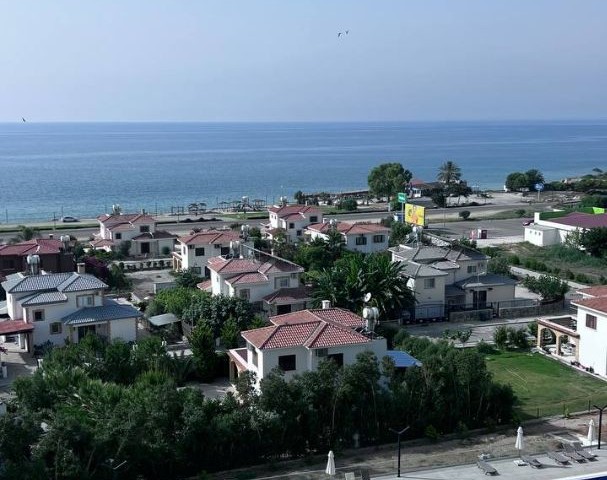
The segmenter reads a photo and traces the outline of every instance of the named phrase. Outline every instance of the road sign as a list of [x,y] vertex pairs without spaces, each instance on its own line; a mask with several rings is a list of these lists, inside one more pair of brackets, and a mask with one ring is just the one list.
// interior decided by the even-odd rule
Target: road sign
[[534,186],[536,191],[542,191],[544,188],[544,184],[542,183],[536,183]]
[[407,195],[404,193],[400,192],[397,194],[397,198],[398,202],[405,203],[407,202]]

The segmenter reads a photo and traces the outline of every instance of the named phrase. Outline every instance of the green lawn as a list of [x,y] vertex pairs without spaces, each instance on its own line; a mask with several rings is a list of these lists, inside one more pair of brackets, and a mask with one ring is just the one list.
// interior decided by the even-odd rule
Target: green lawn
[[496,381],[511,385],[518,398],[516,409],[525,418],[554,415],[563,414],[566,410],[571,413],[586,410],[588,406],[588,402],[603,405],[607,404],[607,383],[590,375],[584,374],[558,362],[542,355],[523,352],[503,352],[486,356],[488,369],[492,372]]

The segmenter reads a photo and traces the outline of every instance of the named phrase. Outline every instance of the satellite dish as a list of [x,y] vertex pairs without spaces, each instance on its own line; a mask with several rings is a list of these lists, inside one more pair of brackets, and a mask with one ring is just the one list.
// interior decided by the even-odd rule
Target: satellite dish
[[365,294],[363,298],[364,302],[367,303],[371,300],[372,296],[373,295],[369,292]]

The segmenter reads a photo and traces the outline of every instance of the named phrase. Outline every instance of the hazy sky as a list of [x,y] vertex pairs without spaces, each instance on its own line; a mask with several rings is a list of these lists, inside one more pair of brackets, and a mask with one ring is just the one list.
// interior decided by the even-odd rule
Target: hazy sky
[[[217,0],[0,0],[0,121],[16,121],[23,116],[32,121],[263,121],[520,119],[607,118],[607,0]],[[350,32],[338,39],[337,32]]]

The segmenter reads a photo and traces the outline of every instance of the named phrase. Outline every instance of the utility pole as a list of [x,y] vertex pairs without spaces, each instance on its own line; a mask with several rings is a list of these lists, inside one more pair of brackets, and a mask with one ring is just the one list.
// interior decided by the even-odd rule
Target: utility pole
[[[401,478],[400,477],[401,469],[401,435],[407,431],[410,427],[408,426],[403,429],[399,431],[389,428],[390,431],[396,434],[397,434],[398,442],[398,449],[397,470],[397,477]],[[600,446],[600,441],[599,444]]]

